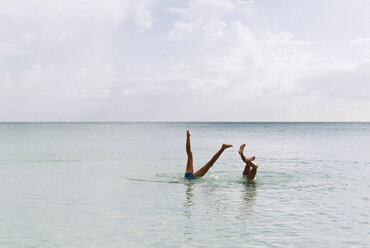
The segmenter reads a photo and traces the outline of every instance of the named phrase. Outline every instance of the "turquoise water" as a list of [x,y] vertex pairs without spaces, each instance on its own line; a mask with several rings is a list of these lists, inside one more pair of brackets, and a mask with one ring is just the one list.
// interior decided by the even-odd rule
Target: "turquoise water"
[[[27,123],[1,123],[0,128],[0,247],[368,247],[370,232],[370,123]],[[185,141],[185,129],[192,128],[192,146],[195,170],[205,164],[220,147],[222,143],[232,143],[235,147],[225,151],[205,178],[189,181],[183,179],[186,162]],[[244,166],[237,153],[238,147],[246,142],[246,156],[255,155],[259,169],[255,182],[245,182],[241,176]]]

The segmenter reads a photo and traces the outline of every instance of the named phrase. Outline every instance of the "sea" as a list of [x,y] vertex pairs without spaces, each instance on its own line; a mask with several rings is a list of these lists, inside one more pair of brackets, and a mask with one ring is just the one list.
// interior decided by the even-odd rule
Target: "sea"
[[[166,123],[119,122],[115,123],[0,123],[0,247],[130,247],[336,247],[369,247],[370,239],[370,123],[345,123],[287,122],[283,123],[247,122],[177,122]],[[194,170],[200,169],[225,143],[235,146],[226,150],[204,177],[194,180],[184,180],[187,157],[185,147],[187,129],[191,129],[191,142],[194,159]],[[256,156],[255,163],[259,165],[255,181],[247,181],[241,176],[245,165],[238,154],[239,146],[246,143],[245,156]]]

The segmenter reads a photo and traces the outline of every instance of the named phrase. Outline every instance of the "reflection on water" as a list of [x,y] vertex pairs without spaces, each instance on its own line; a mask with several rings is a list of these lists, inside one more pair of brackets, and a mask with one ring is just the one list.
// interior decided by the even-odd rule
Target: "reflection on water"
[[231,219],[235,219],[233,227],[229,227],[232,234],[228,235],[236,235],[242,233],[250,235],[244,231],[247,230],[246,224],[251,222],[250,217],[254,215],[254,211],[257,195],[258,184],[254,181],[243,181],[232,179],[228,181],[223,178],[217,180],[213,179],[204,179],[204,181],[187,181],[185,185],[185,195],[183,205],[183,216],[185,217],[183,227],[184,241],[186,245],[194,245],[200,237],[198,237],[199,233],[204,231],[206,233],[213,231],[217,232],[223,229]]
[[189,181],[188,180],[187,185],[185,192],[186,200],[183,205],[184,207],[184,215],[188,220],[185,225],[183,233],[184,234],[185,242],[187,244],[192,241],[192,236],[194,228],[194,224],[192,218],[192,209],[195,205],[194,196],[193,190],[194,190],[195,185],[194,181]]
[[240,219],[243,220],[247,220],[249,216],[253,215],[254,207],[257,194],[257,183],[254,181],[247,181],[243,183],[244,189],[241,194],[242,202],[240,209],[241,214],[240,215]]
[[195,203],[193,198],[194,196],[193,190],[194,188],[194,182],[188,182],[185,192],[186,197],[186,201],[184,203],[184,216],[188,218],[190,221],[191,217],[191,209],[194,205]]
[[225,209],[225,201],[228,195],[227,190],[225,193],[225,188],[222,187],[222,184],[217,183],[217,179],[215,182],[211,183],[206,183],[202,189],[203,191],[202,193],[203,203],[207,210],[205,211],[212,211],[217,215]]

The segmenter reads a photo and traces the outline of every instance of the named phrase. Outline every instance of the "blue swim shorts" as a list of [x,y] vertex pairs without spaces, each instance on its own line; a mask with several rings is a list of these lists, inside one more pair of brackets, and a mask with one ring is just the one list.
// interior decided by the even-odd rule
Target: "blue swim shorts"
[[195,179],[198,178],[193,175],[193,172],[188,172],[190,173],[185,173],[185,178],[188,179]]

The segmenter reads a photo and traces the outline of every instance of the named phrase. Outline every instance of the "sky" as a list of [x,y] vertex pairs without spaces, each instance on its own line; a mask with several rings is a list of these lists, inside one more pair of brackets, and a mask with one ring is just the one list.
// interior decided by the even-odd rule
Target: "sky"
[[370,121],[370,0],[192,0],[188,1],[168,0],[72,0],[68,1],[26,0],[0,0],[0,122],[25,121]]

